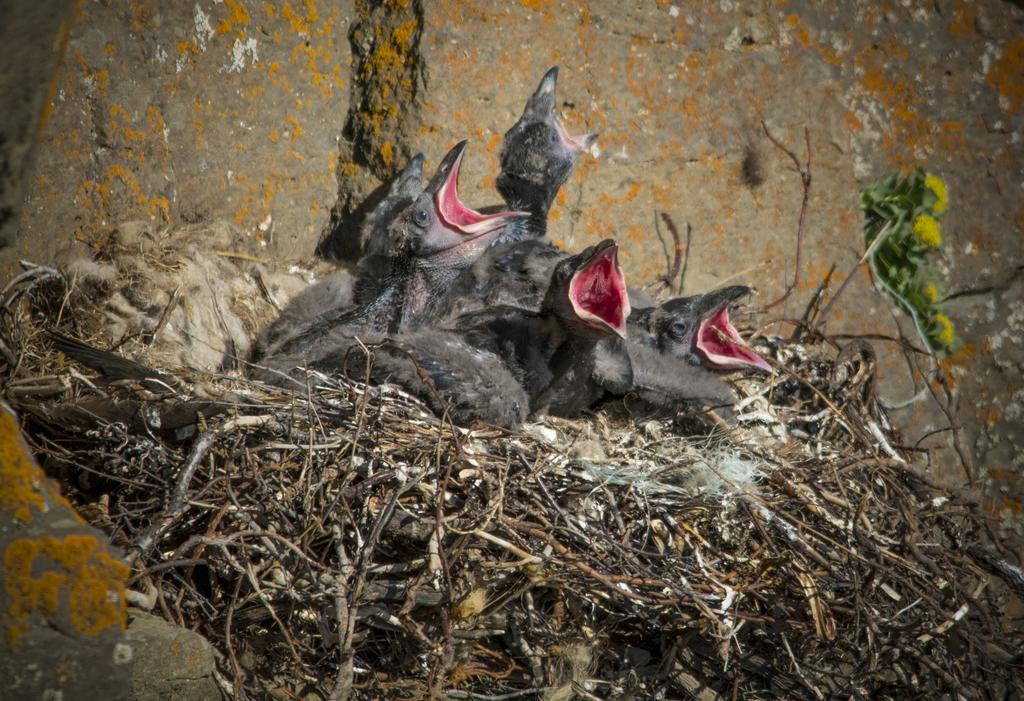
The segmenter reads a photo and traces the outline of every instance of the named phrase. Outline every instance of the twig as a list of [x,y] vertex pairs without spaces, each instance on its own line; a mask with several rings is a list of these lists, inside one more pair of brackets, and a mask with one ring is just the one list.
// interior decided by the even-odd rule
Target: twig
[[193,445],[188,458],[180,473],[163,515],[152,524],[132,545],[127,560],[130,565],[134,565],[141,557],[149,552],[186,507],[186,498],[189,485],[200,463],[212,447],[219,436],[241,427],[260,427],[273,420],[273,415],[240,417],[228,420],[217,429],[202,434]]
[[786,301],[799,284],[806,216],[812,179],[811,170],[811,151],[809,131],[805,126],[804,131],[807,153],[806,163],[802,165],[794,152],[786,146],[771,133],[765,121],[761,120],[761,125],[765,134],[770,141],[792,160],[801,179],[802,187],[802,197],[798,223],[795,262],[795,268],[792,282],[780,297],[760,309],[762,313]]
[[[662,211],[660,215],[670,232],[673,240],[673,255],[672,260],[665,274],[657,278],[671,293],[676,278],[679,277],[678,291],[681,291],[685,278],[686,269],[683,264],[684,260],[684,252],[679,231],[668,212]],[[691,225],[687,222],[687,233],[685,261],[688,266],[688,253],[692,229]]]

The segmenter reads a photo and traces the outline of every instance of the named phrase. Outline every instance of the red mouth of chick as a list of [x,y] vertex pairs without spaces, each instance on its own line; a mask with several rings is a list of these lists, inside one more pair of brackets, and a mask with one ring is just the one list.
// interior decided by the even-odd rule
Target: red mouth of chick
[[508,220],[514,217],[528,216],[528,212],[512,211],[504,211],[486,215],[466,206],[458,196],[457,188],[463,155],[460,153],[443,184],[434,197],[438,215],[448,228],[456,230],[465,236],[475,238],[499,231],[505,226]]
[[569,298],[577,315],[585,322],[596,328],[610,331],[624,338],[626,334],[626,320],[631,310],[624,275],[617,261],[617,246],[612,245],[597,253],[593,259],[575,273],[570,283]]
[[702,353],[713,368],[720,369],[732,369],[752,367],[769,372],[771,368],[766,361],[748,348],[729,319],[727,306],[701,322],[696,335],[695,347]]

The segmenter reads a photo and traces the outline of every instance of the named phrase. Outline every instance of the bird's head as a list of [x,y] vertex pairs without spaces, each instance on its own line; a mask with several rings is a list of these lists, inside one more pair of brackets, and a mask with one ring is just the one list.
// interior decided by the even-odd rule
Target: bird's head
[[588,336],[604,336],[614,334],[624,338],[626,333],[626,320],[631,310],[624,276],[617,258],[618,248],[613,240],[607,239],[559,262],[554,269],[542,308],[556,314],[576,333]]
[[597,138],[596,134],[570,135],[558,114],[556,103],[557,67],[553,67],[545,75],[534,94],[529,99],[521,117],[504,136],[501,157],[501,171],[497,184],[499,191],[507,202],[522,206],[540,198],[545,212],[558,191],[567,179],[577,159]]
[[458,178],[467,141],[461,141],[444,157],[431,180],[416,199],[399,217],[389,253],[393,256],[409,255],[429,267],[464,268],[472,264],[486,248],[495,243],[507,225],[516,220],[528,216],[527,212],[503,211],[491,214],[483,214],[465,205],[459,197],[457,190]]
[[671,299],[656,308],[650,316],[648,329],[661,352],[684,359],[693,364],[719,370],[754,368],[770,372],[770,366],[744,343],[729,318],[729,305],[753,291],[748,286],[734,285],[700,295]]

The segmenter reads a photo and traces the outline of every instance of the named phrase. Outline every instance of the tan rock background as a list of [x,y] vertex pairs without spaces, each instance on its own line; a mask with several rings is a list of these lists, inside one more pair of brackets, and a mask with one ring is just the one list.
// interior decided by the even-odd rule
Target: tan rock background
[[[851,0],[824,5],[803,0],[621,3],[613,2],[398,0],[367,2],[200,0],[190,4],[112,0],[52,4],[61,21],[16,34],[36,47],[35,70],[11,77],[16,61],[4,55],[3,103],[17,106],[2,123],[10,209],[0,263],[4,278],[14,274],[18,257],[44,262],[96,251],[119,223],[142,220],[164,232],[190,225],[226,224],[237,230],[236,251],[271,265],[310,260],[316,251],[351,257],[358,204],[413,152],[424,151],[428,170],[456,139],[472,138],[461,194],[473,205],[493,204],[499,140],[548,66],[560,64],[559,96],[571,130],[601,132],[600,140],[556,201],[550,230],[559,242],[574,249],[613,234],[624,245],[627,272],[634,282],[649,282],[667,266],[655,213],[668,211],[680,227],[692,226],[685,292],[741,280],[758,286],[757,305],[777,298],[793,275],[801,185],[787,158],[764,137],[761,119],[803,159],[805,128],[810,135],[813,181],[798,292],[766,318],[797,317],[834,262],[833,290],[862,251],[858,190],[876,178],[919,165],[946,178],[952,193],[939,266],[948,285],[952,316],[964,345],[945,365],[951,370],[967,440],[996,512],[1021,520],[1024,309],[1021,278],[1024,238],[1024,11],[1004,1],[912,3]],[[862,271],[837,305],[827,331],[895,335],[897,321]],[[893,414],[906,429],[906,444],[927,449],[950,481],[964,478],[949,469],[951,432],[932,401],[922,401]],[[882,395],[895,401],[913,394],[906,367],[895,345],[881,340]],[[754,188],[742,181],[742,163],[747,153],[756,154],[764,181]]]

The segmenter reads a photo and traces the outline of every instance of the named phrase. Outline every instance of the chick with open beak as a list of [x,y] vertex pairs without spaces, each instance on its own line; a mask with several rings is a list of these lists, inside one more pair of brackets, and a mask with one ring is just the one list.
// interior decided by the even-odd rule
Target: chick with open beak
[[740,285],[733,285],[703,294],[671,299],[656,307],[638,310],[630,319],[631,336],[637,341],[656,348],[662,353],[711,370],[753,369],[770,372],[770,366],[745,343],[729,320],[729,306],[751,293],[751,288]]
[[603,343],[620,341],[626,332],[626,322],[630,309],[624,276],[617,258],[617,248],[613,240],[607,240],[559,262],[551,274],[547,292],[540,309],[536,311],[512,307],[495,307],[461,316],[450,325],[461,332],[470,344],[502,358],[511,372],[526,390],[534,414],[552,413],[565,416],[575,415],[601,397],[605,391],[595,370],[595,348]]
[[283,362],[301,361],[305,356],[314,352],[318,343],[337,327],[354,327],[394,333],[400,330],[415,328],[428,318],[433,307],[461,272],[473,264],[487,247],[500,240],[507,227],[528,215],[524,212],[504,211],[485,215],[465,205],[458,196],[457,183],[464,153],[468,142],[462,141],[449,151],[426,187],[390,226],[388,238],[386,285],[376,297],[354,308],[330,308],[281,333],[266,333],[265,337],[274,339],[256,360],[263,365],[276,364],[275,356]]

